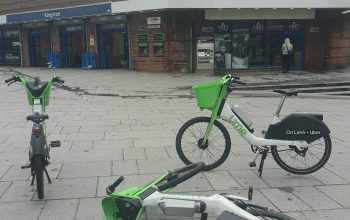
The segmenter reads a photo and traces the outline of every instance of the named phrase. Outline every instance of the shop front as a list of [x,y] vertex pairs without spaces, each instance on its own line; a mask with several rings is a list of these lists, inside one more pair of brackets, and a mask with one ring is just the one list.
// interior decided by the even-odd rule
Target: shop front
[[6,27],[0,28],[0,45],[2,45],[0,48],[0,65],[7,66],[21,66],[21,48],[20,35],[20,31],[18,27],[16,26],[12,26],[14,27]]
[[291,70],[303,70],[304,66],[304,29],[303,20],[235,20],[231,21],[216,21],[215,24],[214,51],[214,70],[249,69],[280,68],[282,64],[281,57],[281,47],[285,38],[289,37],[294,47],[291,62]]

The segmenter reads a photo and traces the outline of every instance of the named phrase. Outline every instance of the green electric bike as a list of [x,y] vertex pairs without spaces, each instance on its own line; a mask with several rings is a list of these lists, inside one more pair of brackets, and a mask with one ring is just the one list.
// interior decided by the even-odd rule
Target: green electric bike
[[[181,217],[192,217],[196,214],[201,216],[201,220],[207,220],[208,215],[218,216],[217,220],[241,220],[245,219],[252,220],[266,219],[289,220],[294,220],[283,214],[270,211],[265,207],[249,203],[252,198],[253,190],[250,186],[248,193],[248,199],[243,197],[226,194],[216,194],[209,196],[198,196],[188,195],[170,194],[166,192],[200,172],[205,167],[204,163],[195,163],[173,171],[168,171],[157,179],[148,184],[142,188],[136,187],[132,187],[117,193],[114,192],[115,188],[125,179],[121,176],[115,182],[106,188],[107,195],[102,201],[102,207],[106,220],[135,220],[144,219],[143,215],[146,211],[147,206],[160,209],[166,216]],[[147,212],[148,219],[153,219]]]
[[32,178],[31,185],[33,185],[36,178],[37,191],[37,195],[39,199],[43,199],[44,195],[44,178],[43,173],[45,172],[49,183],[52,182],[46,169],[46,167],[49,163],[49,159],[50,157],[49,153],[51,147],[60,147],[60,141],[52,141],[48,146],[46,138],[46,133],[45,120],[49,118],[49,117],[45,112],[46,107],[49,105],[49,101],[51,88],[52,83],[58,83],[62,85],[65,82],[57,76],[48,81],[41,81],[39,77],[34,77],[32,81],[27,80],[19,75],[12,75],[14,76],[4,81],[10,85],[15,82],[21,82],[26,89],[27,93],[27,97],[29,104],[32,108],[33,114],[28,116],[27,115],[27,120],[32,121],[32,131],[29,150],[29,163],[26,165],[21,167],[22,169],[31,168],[31,174]]

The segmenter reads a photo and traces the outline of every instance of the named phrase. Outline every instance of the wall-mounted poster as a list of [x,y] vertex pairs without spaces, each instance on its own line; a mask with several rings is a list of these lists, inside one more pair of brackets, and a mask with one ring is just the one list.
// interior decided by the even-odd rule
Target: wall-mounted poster
[[148,56],[149,54],[148,36],[147,34],[146,34],[138,34],[138,46],[139,56]]
[[15,66],[21,66],[21,52],[20,54],[21,43],[19,39],[19,32],[17,28],[10,28],[12,29],[3,30],[1,34],[3,35],[0,39],[0,43],[4,46],[0,49],[0,65]]
[[231,69],[231,34],[228,34],[219,33],[215,34],[215,40],[214,51],[215,49],[214,61],[215,69]]

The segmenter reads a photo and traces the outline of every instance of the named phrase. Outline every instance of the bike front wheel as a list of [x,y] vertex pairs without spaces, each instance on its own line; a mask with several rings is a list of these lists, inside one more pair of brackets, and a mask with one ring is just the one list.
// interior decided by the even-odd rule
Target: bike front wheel
[[198,117],[190,120],[185,123],[180,129],[176,137],[176,150],[181,160],[186,164],[191,164],[199,162],[203,162],[205,165],[203,169],[205,171],[213,169],[221,165],[227,158],[230,152],[231,148],[231,142],[229,134],[226,128],[220,122],[216,120],[213,125],[212,129],[208,137],[208,140],[203,145],[203,140],[204,134],[208,126],[210,121],[210,117]]
[[32,162],[34,174],[36,179],[37,189],[37,194],[39,199],[43,199],[44,197],[44,180],[43,175],[45,163],[44,162],[44,158],[41,156],[43,155],[37,155],[33,157]]
[[257,209],[247,209],[247,213],[248,212],[253,215],[258,217],[262,217],[260,218],[266,220],[268,219],[275,220],[294,220],[294,219],[288,216],[283,214],[270,211],[261,210]]
[[295,146],[271,146],[271,151],[275,161],[281,168],[291,173],[300,175],[313,173],[323,167],[328,160],[330,156],[332,147],[331,140],[329,135],[324,135],[324,136],[310,143],[309,146],[303,149],[300,149]]

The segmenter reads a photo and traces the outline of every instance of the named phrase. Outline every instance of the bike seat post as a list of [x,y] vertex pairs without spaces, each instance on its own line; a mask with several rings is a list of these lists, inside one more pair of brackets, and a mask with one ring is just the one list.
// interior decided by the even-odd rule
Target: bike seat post
[[275,114],[275,117],[279,117],[280,112],[283,106],[284,102],[286,98],[285,94],[284,96],[283,94],[279,105]]

